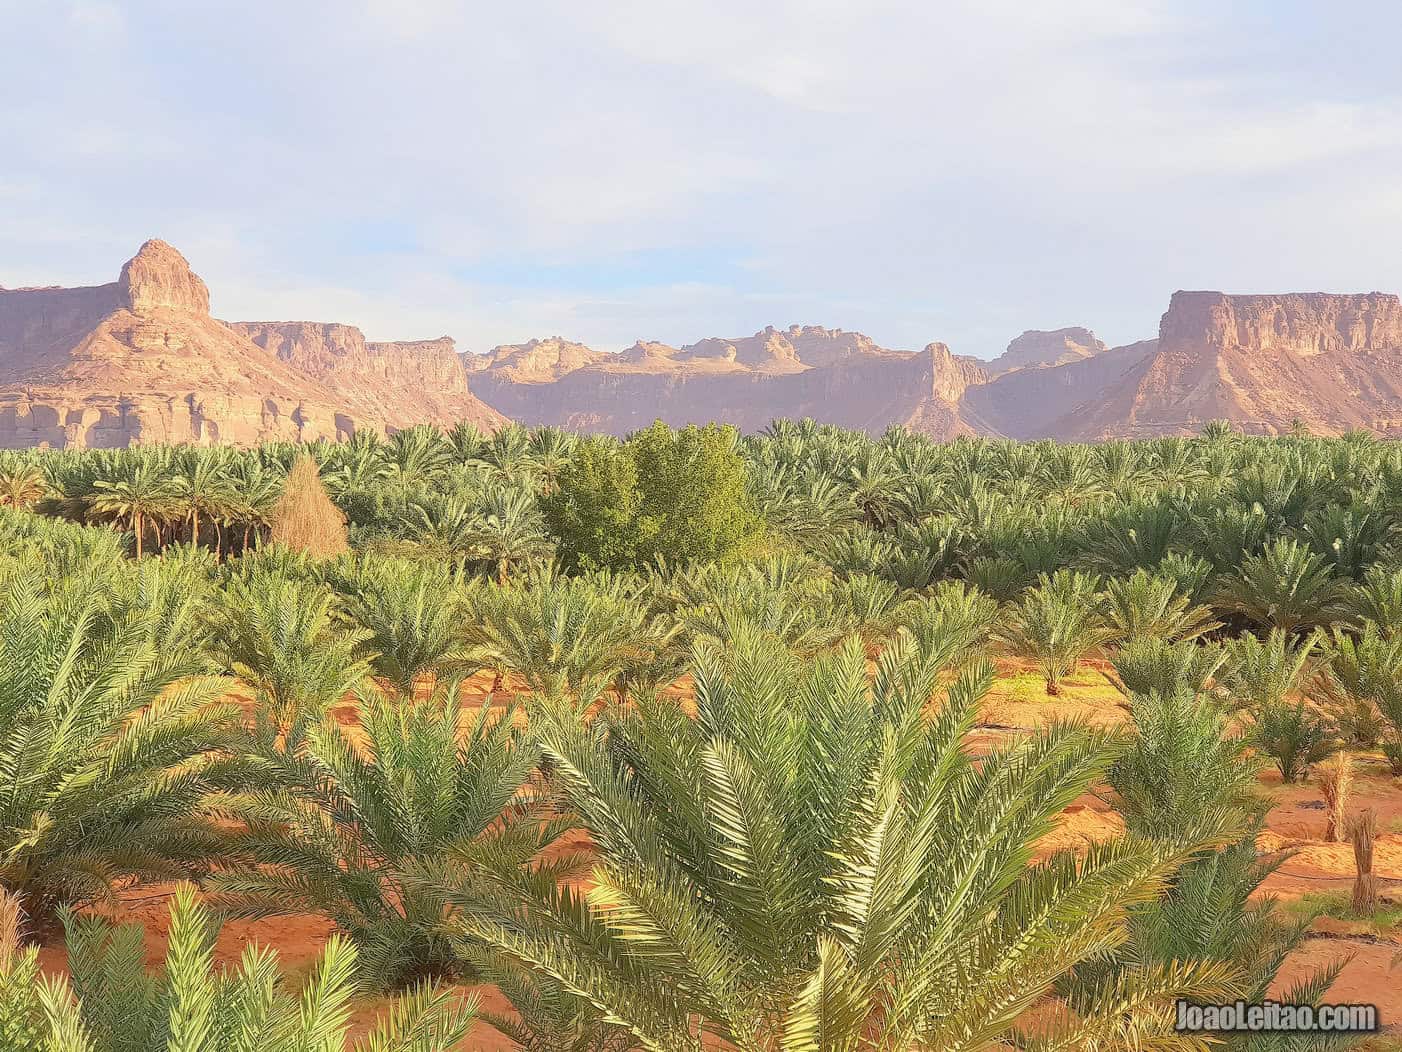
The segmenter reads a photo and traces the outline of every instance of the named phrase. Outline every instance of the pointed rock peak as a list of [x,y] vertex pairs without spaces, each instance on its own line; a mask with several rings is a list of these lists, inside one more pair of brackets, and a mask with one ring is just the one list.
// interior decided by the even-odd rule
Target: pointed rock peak
[[191,270],[188,262],[181,253],[164,241],[153,239],[144,243],[135,256],[124,265],[118,282],[121,295],[128,309],[138,314],[161,308],[174,309],[202,315],[209,315],[209,292],[203,280]]

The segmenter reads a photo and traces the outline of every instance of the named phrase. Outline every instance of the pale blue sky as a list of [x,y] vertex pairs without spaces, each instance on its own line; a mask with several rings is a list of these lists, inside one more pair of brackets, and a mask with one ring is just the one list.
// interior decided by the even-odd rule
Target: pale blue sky
[[175,243],[209,283],[221,318],[346,320],[378,339],[452,334],[465,350],[559,334],[613,350],[642,337],[678,343],[799,322],[862,330],[888,346],[915,348],[942,339],[956,351],[990,357],[1023,328],[1087,324],[1113,344],[1151,335],[1173,289],[1402,291],[1402,11],[1393,4],[1067,2],[646,2],[451,3],[434,0],[227,2],[0,0],[0,285],[105,282],[147,236]]

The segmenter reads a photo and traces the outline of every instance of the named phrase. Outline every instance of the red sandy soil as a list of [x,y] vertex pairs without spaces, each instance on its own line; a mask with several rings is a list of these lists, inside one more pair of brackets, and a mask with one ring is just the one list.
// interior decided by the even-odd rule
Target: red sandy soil
[[[1402,1048],[1396,1036],[1402,1033],[1402,928],[1376,930],[1363,922],[1322,917],[1313,924],[1314,936],[1287,962],[1273,992],[1279,993],[1301,977],[1340,958],[1348,960],[1329,998],[1333,1001],[1378,1003],[1385,1034],[1367,1046],[1377,1052]],[[1064,683],[1062,696],[1049,698],[1031,666],[1015,661],[999,661],[999,678],[981,706],[980,725],[968,741],[972,753],[983,753],[1053,720],[1077,719],[1099,726],[1121,725],[1129,718],[1102,662],[1088,662]],[[1355,869],[1350,845],[1323,843],[1325,816],[1315,781],[1283,786],[1273,770],[1261,777],[1261,790],[1273,803],[1259,843],[1263,850],[1293,849],[1295,853],[1261,890],[1285,903],[1317,892],[1349,892]],[[1393,777],[1379,757],[1365,754],[1357,757],[1351,809],[1375,808],[1380,832],[1373,864],[1387,902],[1402,902],[1402,781]],[[234,921],[225,925],[215,952],[220,964],[235,963],[248,941],[274,948],[294,977],[307,972],[333,928],[323,918],[299,916],[258,921]],[[1098,795],[1086,794],[1067,808],[1060,826],[1038,845],[1037,856],[1113,837],[1124,830],[1120,817]],[[164,950],[169,888],[147,888],[126,896],[119,917],[141,922],[148,931],[148,958],[155,963]],[[491,1052],[518,1047],[485,1024],[476,1025],[467,1046]],[[464,684],[463,699],[467,719],[488,696],[492,676],[480,673]],[[508,1012],[510,1007],[494,987],[461,987],[464,996],[478,995],[485,1009]],[[363,1004],[355,1015],[355,1034],[363,1034],[383,1007],[383,1000]],[[47,968],[57,971],[66,966],[62,946],[45,947],[41,958]],[[667,691],[690,711],[690,682],[686,679]],[[335,710],[339,720],[353,726],[355,710],[349,703]],[[524,692],[524,685],[509,680],[502,693]],[[589,843],[581,834],[566,846],[583,847]]]

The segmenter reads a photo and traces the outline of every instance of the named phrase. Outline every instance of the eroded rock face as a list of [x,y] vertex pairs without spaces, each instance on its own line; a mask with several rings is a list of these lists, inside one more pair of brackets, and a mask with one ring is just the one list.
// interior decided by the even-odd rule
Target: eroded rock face
[[1104,352],[1108,347],[1090,330],[1083,327],[1067,327],[1054,330],[1027,330],[1010,342],[1002,355],[988,363],[988,371],[994,375],[1022,368],[1056,366],[1091,357]]
[[1160,342],[1166,351],[1206,349],[1268,353],[1287,352],[1303,358],[1338,352],[1392,352],[1402,348],[1402,302],[1397,295],[1380,293],[1349,295],[1318,294],[1264,295],[1228,295],[1218,292],[1179,292],[1174,294],[1160,325]]
[[380,431],[426,421],[448,424],[464,419],[487,431],[499,426],[503,418],[470,395],[462,365],[448,340],[369,345],[352,326],[259,326],[262,346],[237,326],[226,325],[210,317],[208,289],[179,253],[164,242],[150,241],[123,267],[118,282],[90,288],[0,290],[0,446],[122,446],[138,442],[253,443],[266,440],[344,439],[364,427]]
[[170,308],[208,317],[210,304],[207,286],[191,269],[184,256],[164,241],[153,239],[143,244],[135,256],[123,266],[117,283],[124,307],[140,315],[159,308]]
[[[640,341],[616,356],[564,341],[549,341],[549,358],[523,369],[524,349],[536,350],[538,341],[478,357],[473,367],[474,387],[491,406],[524,423],[623,435],[661,419],[674,426],[715,421],[731,422],[745,431],[759,431],[775,419],[809,417],[877,434],[893,423],[904,423],[943,438],[971,432],[961,421],[957,401],[967,385],[984,381],[987,375],[973,360],[954,356],[944,344],[931,344],[919,353],[884,349],[862,334],[796,325],[784,331],[770,327],[750,337],[706,339],[680,348]],[[556,353],[561,346],[573,349],[568,356]]]

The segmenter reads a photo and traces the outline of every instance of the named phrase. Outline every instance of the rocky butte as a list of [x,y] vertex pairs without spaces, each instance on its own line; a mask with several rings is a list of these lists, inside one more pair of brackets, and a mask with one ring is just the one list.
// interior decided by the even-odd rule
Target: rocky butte
[[[362,427],[381,431],[425,421],[450,424],[464,419],[488,431],[504,422],[500,415],[476,400],[468,390],[466,372],[449,339],[369,345],[354,327],[291,323],[225,324],[211,317],[209,291],[181,254],[163,241],[151,240],[123,267],[117,282],[93,287],[0,290],[0,446],[117,447],[139,442],[252,443],[267,440],[344,439]],[[318,351],[297,336],[320,332]],[[272,333],[289,330],[275,349]],[[283,353],[283,342],[307,351]]]

